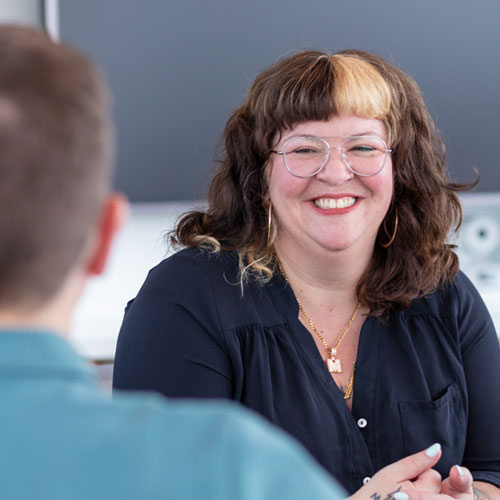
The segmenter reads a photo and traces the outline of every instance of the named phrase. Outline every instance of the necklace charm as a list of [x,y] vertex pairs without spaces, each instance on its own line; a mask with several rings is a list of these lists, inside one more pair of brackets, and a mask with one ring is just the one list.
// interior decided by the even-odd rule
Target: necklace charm
[[332,357],[333,358],[328,358],[326,361],[327,366],[330,373],[342,373],[341,361]]
[[337,349],[333,347],[333,348],[330,349],[330,356],[331,357],[326,360],[327,367],[330,373],[342,373],[342,368],[340,359],[336,359]]

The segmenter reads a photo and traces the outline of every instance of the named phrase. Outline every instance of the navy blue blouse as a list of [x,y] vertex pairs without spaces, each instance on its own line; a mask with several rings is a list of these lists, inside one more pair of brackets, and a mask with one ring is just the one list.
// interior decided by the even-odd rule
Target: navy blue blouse
[[235,253],[210,254],[196,249],[186,249],[168,258],[152,270],[135,300],[129,303],[118,341],[114,373],[114,386],[119,389],[154,390],[171,397],[234,399],[256,411],[297,438],[328,471],[351,493],[383,466],[437,442],[443,444],[443,456],[436,468],[445,477],[453,464],[462,464],[472,470],[474,478],[500,486],[500,348],[492,321],[479,295],[465,275],[459,273],[454,281],[428,297],[414,301],[410,309],[393,315],[386,324],[374,317],[367,317],[362,327],[359,343],[351,414],[343,399],[343,395],[329,373],[311,335],[298,319],[298,306],[291,289],[280,275],[264,286],[249,282],[242,291],[238,284],[238,262]]

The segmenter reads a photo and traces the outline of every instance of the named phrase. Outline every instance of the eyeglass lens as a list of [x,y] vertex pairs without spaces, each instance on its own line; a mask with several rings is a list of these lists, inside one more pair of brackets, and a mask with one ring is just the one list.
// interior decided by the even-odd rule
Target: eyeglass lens
[[[329,152],[329,147],[327,142],[318,137],[294,137],[286,143],[284,149],[284,158],[287,169],[294,175],[302,177],[309,177],[319,172],[327,160]],[[354,173],[364,176],[374,175],[382,169],[387,155],[387,147],[383,140],[375,136],[351,138],[343,142],[341,151],[343,160]]]

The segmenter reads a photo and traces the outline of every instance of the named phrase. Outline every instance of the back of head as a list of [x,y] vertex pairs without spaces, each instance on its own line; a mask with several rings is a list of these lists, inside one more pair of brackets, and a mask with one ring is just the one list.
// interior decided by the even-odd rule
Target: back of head
[[112,131],[108,107],[108,92],[95,66],[80,52],[65,45],[53,42],[42,32],[20,26],[2,26],[0,32],[0,307],[21,306],[36,307],[53,296],[80,257],[98,216],[102,202],[108,189],[112,159]]

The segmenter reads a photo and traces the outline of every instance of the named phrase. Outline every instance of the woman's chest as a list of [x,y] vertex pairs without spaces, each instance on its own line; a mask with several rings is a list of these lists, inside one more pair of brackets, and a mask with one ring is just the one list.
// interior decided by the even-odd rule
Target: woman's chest
[[445,454],[439,465],[447,475],[450,466],[459,461],[464,451],[467,419],[467,406],[466,383],[462,367],[455,348],[436,338],[438,327],[426,324],[412,325],[413,333],[406,328],[383,327],[375,318],[368,318],[362,329],[357,351],[352,413],[348,410],[343,393],[333,379],[321,355],[317,344],[298,321],[264,329],[240,332],[234,354],[240,377],[235,382],[235,398],[287,431],[304,444],[320,463],[338,477],[345,477],[356,483],[390,462],[421,449],[437,441],[442,443]]

